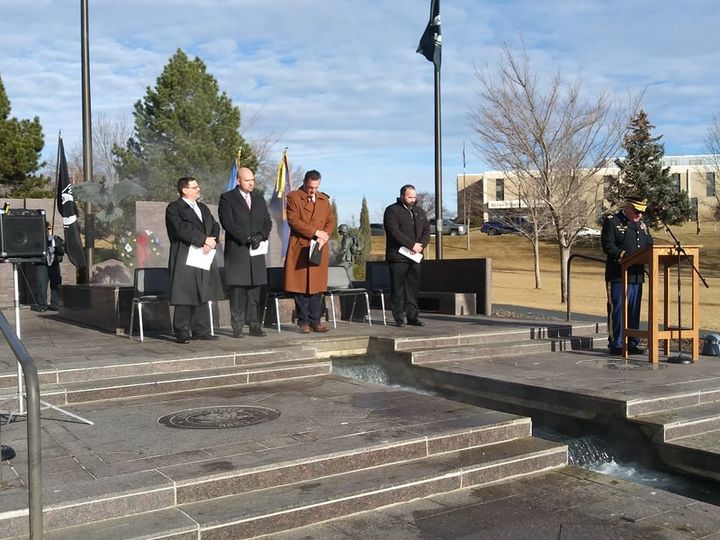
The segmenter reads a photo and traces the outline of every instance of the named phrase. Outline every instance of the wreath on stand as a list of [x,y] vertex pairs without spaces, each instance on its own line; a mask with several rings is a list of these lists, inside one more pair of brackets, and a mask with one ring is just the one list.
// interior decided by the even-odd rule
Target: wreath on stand
[[156,265],[159,261],[161,257],[161,253],[162,243],[152,231],[148,230],[145,230],[135,233],[128,231],[121,235],[118,242],[120,259],[128,266],[132,268],[136,266],[139,268]]

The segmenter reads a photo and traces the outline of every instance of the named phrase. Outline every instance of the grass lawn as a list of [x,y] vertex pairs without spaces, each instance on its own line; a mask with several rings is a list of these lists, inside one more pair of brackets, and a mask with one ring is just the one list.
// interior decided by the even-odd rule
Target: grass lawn
[[[467,236],[443,237],[443,254],[445,259],[487,257],[492,259],[493,275],[492,303],[497,304],[508,304],[565,311],[566,305],[560,302],[559,249],[551,242],[543,242],[541,246],[541,263],[542,285],[541,289],[535,289],[532,253],[532,245],[523,237],[514,235],[488,236],[474,229],[470,234],[470,250],[467,249]],[[700,282],[700,310],[701,328],[720,330],[720,223],[701,223],[699,235],[694,222],[680,227],[673,227],[673,231],[683,245],[700,245],[700,271],[710,287],[705,288]],[[575,258],[572,264],[572,312],[605,316],[606,310],[606,298],[604,277],[604,264]],[[684,327],[690,319],[690,267],[683,264],[681,290],[683,302],[682,315]],[[573,252],[604,258],[598,242],[590,244],[578,245]],[[382,259],[384,252],[385,238],[376,236],[372,240],[372,257]],[[665,230],[652,231],[656,244],[673,244],[672,238]],[[675,324],[677,317],[677,306],[674,294],[670,310],[673,315],[670,322]],[[429,258],[434,258],[435,248],[433,241],[426,252]],[[677,289],[674,285],[677,274],[673,273],[673,294]]]

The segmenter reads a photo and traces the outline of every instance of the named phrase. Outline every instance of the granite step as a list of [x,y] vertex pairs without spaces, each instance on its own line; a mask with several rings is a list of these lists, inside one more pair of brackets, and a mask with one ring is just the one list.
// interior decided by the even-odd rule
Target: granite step
[[418,350],[434,348],[439,349],[470,345],[495,344],[539,339],[556,338],[568,338],[574,336],[592,336],[606,332],[606,325],[598,323],[568,323],[557,325],[528,326],[517,328],[503,328],[496,331],[490,329],[480,332],[451,335],[396,338],[376,338],[379,347],[393,352]]
[[[271,488],[296,482],[314,482],[322,477],[406,462],[420,462],[427,458],[474,448],[488,448],[531,437],[531,419],[477,408],[477,414],[436,422],[390,428],[342,437],[308,442],[304,444],[213,458],[204,457],[195,461],[81,481],[44,485],[44,521],[47,531],[163,510],[169,510],[181,504],[188,504]],[[3,491],[3,504],[0,510],[0,539],[23,535],[27,529],[27,494],[22,486]]]
[[577,336],[568,338],[552,339],[537,339],[509,342],[505,341],[488,343],[481,345],[469,345],[436,349],[424,349],[408,351],[401,353],[410,363],[419,365],[435,363],[513,355],[533,354],[549,352],[558,352],[582,349],[586,350],[598,347],[605,343],[606,338],[590,336]]
[[627,400],[625,414],[626,418],[633,418],[648,414],[667,412],[714,402],[720,402],[720,389],[713,380],[698,380],[676,385],[673,392],[665,392],[657,396]]
[[514,441],[438,455],[421,460],[398,463],[333,475],[313,480],[178,506],[174,509],[154,511],[51,531],[45,536],[50,540],[73,540],[79,538],[102,538],[108,540],[137,540],[151,538],[170,538],[174,540],[247,538],[274,533],[334,518],[366,511],[435,494],[538,474],[565,466],[567,457],[566,447],[535,438],[529,437]]
[[652,439],[657,442],[666,442],[676,439],[704,433],[710,431],[720,430],[720,402],[709,402],[693,406],[635,416],[628,420],[642,425],[644,430],[651,435]]
[[[186,352],[181,357],[173,356],[155,360],[127,362],[111,362],[105,365],[95,365],[89,366],[84,361],[81,367],[39,371],[40,384],[59,384],[137,376],[239,366],[252,367],[303,361],[308,362],[316,357],[316,350],[299,347],[275,349],[192,356]],[[2,374],[0,378],[0,388],[14,388],[16,384],[16,374]]]
[[341,474],[304,482],[180,506],[181,510],[199,525],[200,537],[205,540],[234,538],[239,539],[269,534],[389,505],[472,486],[482,485],[550,470],[564,466],[567,459],[567,447],[528,436],[528,438],[433,456],[422,460],[389,465]]
[[[240,366],[209,369],[201,369],[83,381],[60,384],[41,384],[41,399],[53,405],[60,406],[91,401],[134,397],[146,395],[188,391],[228,386],[244,385],[306,377],[322,376],[331,373],[332,365],[330,361],[314,361],[310,362],[290,362],[252,367]],[[11,396],[15,389],[0,389],[0,400],[4,395]]]
[[680,471],[693,475],[720,481],[720,428],[682,437],[672,439],[658,446],[658,451],[663,462]]

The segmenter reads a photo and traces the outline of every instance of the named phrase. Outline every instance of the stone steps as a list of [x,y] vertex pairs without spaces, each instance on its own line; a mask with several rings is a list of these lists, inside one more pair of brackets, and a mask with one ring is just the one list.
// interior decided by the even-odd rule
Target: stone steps
[[573,336],[594,336],[606,331],[605,325],[597,323],[569,323],[553,325],[536,325],[514,328],[503,328],[496,331],[488,330],[481,332],[464,333],[459,335],[428,335],[420,337],[409,337],[377,338],[374,346],[378,348],[378,352],[394,352],[450,348],[466,346],[508,343],[531,340],[562,338],[569,338]]
[[586,350],[598,347],[605,343],[606,338],[590,336],[573,336],[575,337],[552,339],[535,339],[510,342],[506,341],[485,343],[481,345],[469,345],[436,349],[413,350],[401,353],[410,363],[419,365],[455,361],[513,355],[533,354],[551,352],[560,352],[574,350]]
[[538,473],[565,466],[567,458],[566,447],[531,437],[427,456],[421,459],[398,462],[232,495],[179,505],[175,508],[149,512],[57,530],[46,535],[48,539],[61,540],[81,538],[132,539],[155,537],[218,539],[242,539],[273,533],[431,495]]
[[[427,424],[423,422],[314,441],[302,444],[214,458],[206,456],[193,461],[87,480],[44,484],[44,520],[47,538],[185,538],[184,533],[193,530],[191,538],[215,538],[241,538],[235,532],[238,526],[245,531],[270,530],[274,527],[288,528],[346,514],[469,485],[491,482],[566,465],[567,447],[532,438],[529,418],[482,409],[472,409],[478,412]],[[13,538],[27,533],[27,494],[21,486],[3,491],[3,504],[0,510],[0,538]]]
[[676,439],[704,433],[710,431],[720,430],[720,402],[709,402],[691,406],[665,411],[640,415],[632,417],[628,420],[641,424],[646,432],[657,442],[666,442]]

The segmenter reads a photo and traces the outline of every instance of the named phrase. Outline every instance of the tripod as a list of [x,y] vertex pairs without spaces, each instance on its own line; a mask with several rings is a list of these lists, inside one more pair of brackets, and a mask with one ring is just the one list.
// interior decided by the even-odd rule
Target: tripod
[[677,305],[678,327],[678,351],[677,355],[668,357],[667,362],[678,364],[694,364],[693,356],[684,356],[682,348],[682,311],[681,274],[681,264],[683,257],[690,261],[690,265],[705,287],[709,289],[709,286],[697,267],[694,264],[686,252],[681,243],[664,220],[660,219],[660,221],[674,242],[674,250],[677,254]]
[[[16,405],[8,414],[8,418],[6,424],[12,422],[14,417],[23,416],[27,413],[25,404],[26,398],[23,388],[23,375],[20,363],[18,361],[17,366],[17,392],[12,396],[1,401],[15,401]],[[18,267],[21,262],[40,262],[45,263],[44,259],[9,259],[6,261],[12,263],[13,267],[14,300],[15,322],[15,332],[18,338],[21,339],[20,304],[19,300],[18,271]],[[93,422],[50,403],[40,400],[41,408],[49,408],[57,411],[80,422],[90,425],[94,425]]]

